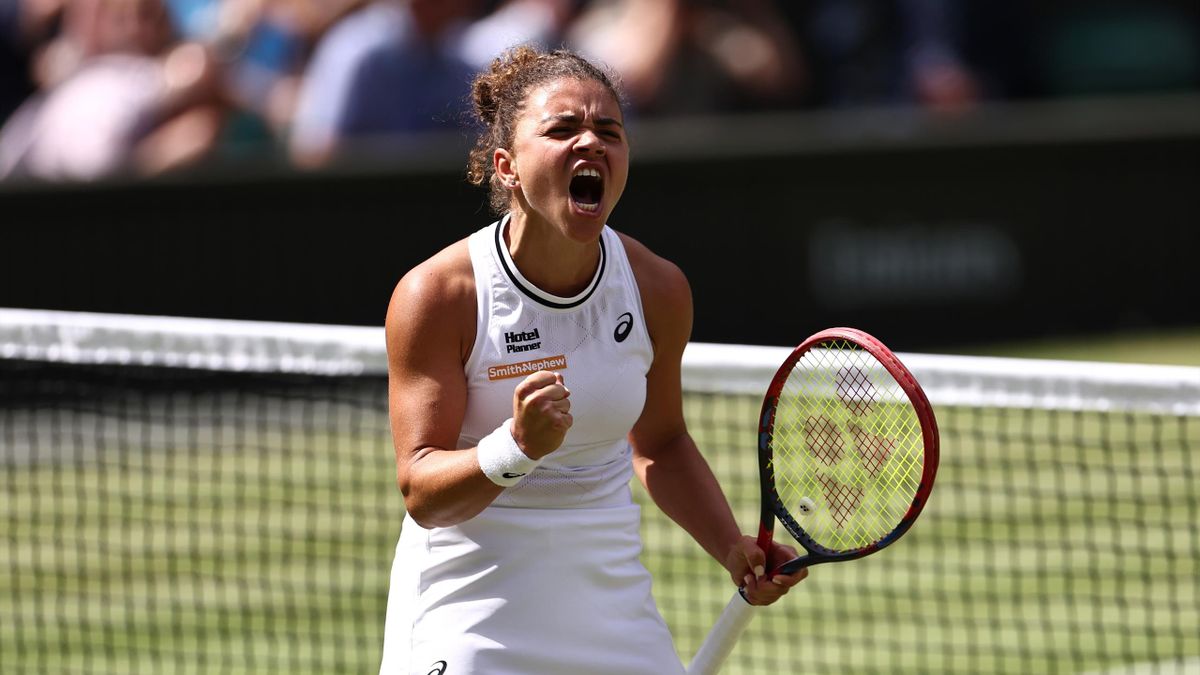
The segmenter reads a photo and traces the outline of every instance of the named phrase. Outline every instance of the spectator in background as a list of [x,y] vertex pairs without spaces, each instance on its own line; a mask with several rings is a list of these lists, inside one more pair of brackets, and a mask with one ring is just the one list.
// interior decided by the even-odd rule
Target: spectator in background
[[405,132],[424,131],[455,123],[462,114],[472,68],[458,53],[453,38],[472,16],[477,0],[412,0],[406,3],[378,0],[338,22],[318,44],[304,75],[292,128],[290,147],[293,159],[302,166],[315,166],[327,162],[351,140]]
[[35,71],[44,91],[25,102],[0,131],[0,177],[20,175],[46,179],[95,179],[118,171],[130,171],[146,176],[189,164],[204,156],[214,145],[220,131],[222,115],[211,54],[195,43],[176,43],[162,0],[70,0],[64,9],[61,33],[39,55]]
[[[813,104],[819,107],[842,107],[888,105],[920,105],[941,110],[959,110],[971,106],[981,95],[976,74],[964,56],[966,25],[963,13],[967,4],[953,0],[814,0],[806,3],[780,3],[780,7],[799,34],[811,59],[813,78]],[[1019,41],[1021,37],[1009,34],[1003,39]]]
[[797,106],[803,99],[807,84],[807,68],[796,36],[772,0],[594,0],[583,10],[566,35],[569,45],[617,70],[636,110],[648,114],[681,114]]
[[306,71],[294,118],[290,146],[295,163],[309,167],[323,165],[352,143],[389,135],[458,127],[465,123],[471,78],[508,46],[525,42],[544,43],[554,40],[574,4],[569,0],[510,0],[488,7],[480,0],[378,0],[336,24],[320,42]]
[[594,0],[585,7],[567,32],[567,42],[589,58],[612,69],[619,75],[624,92],[636,112],[643,112],[663,104],[663,87],[683,41],[686,0]]
[[935,110],[956,111],[970,107],[978,101],[981,95],[977,75],[964,55],[966,28],[963,3],[953,0],[899,0],[902,17],[900,64],[902,69],[900,76],[901,98]]
[[233,113],[224,141],[233,145],[257,145],[285,140],[290,126],[303,70],[314,46],[331,25],[348,13],[364,5],[364,0],[166,0],[174,23],[183,38],[208,45],[220,63],[223,89],[231,104]]
[[587,0],[493,0],[482,18],[471,22],[457,41],[459,54],[475,72],[482,72],[505,51],[517,45],[528,44],[544,47],[557,47],[565,30],[576,17],[579,9]]
[[33,56],[41,44],[50,36],[53,25],[61,12],[63,0],[0,0],[0,125],[25,100],[36,91],[31,68]]

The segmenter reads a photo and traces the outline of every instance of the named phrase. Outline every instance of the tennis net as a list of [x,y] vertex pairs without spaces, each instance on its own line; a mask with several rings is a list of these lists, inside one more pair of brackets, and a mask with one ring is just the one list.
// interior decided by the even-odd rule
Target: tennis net
[[[10,310],[0,314],[0,673],[365,673],[378,669],[388,574],[404,505],[395,487],[386,402],[386,361],[379,329]],[[849,563],[814,567],[810,580],[757,619],[732,655],[727,673],[1200,673],[1200,475],[1200,369],[901,354],[927,391],[942,427],[942,462],[932,500],[911,533],[884,553]],[[684,357],[685,413],[746,530],[757,524],[756,420],[763,390],[787,349],[693,344]],[[733,590],[725,573],[650,505],[643,509],[646,564],[654,575],[656,596],[684,661],[694,652]]]

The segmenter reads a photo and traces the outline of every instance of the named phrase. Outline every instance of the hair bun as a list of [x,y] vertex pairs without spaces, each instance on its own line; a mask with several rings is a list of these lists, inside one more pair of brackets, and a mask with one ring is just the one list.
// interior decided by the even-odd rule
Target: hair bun
[[473,87],[473,98],[475,111],[478,119],[488,126],[492,126],[495,122],[498,113],[499,103],[492,80],[481,76],[475,80]]

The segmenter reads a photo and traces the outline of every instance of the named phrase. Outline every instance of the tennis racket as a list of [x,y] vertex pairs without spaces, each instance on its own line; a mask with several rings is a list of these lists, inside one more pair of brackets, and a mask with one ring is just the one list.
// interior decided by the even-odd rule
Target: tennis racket
[[[796,347],[779,368],[766,393],[759,421],[759,460],[762,502],[758,546],[769,552],[778,520],[806,552],[770,571],[769,575],[790,574],[814,564],[858,559],[891,545],[911,527],[929,498],[937,470],[939,439],[934,413],[924,393],[909,371],[887,347],[866,332],[850,328],[832,328],[815,334]],[[719,670],[758,608],[749,604],[739,591],[734,595],[689,666],[689,675],[711,675]]]

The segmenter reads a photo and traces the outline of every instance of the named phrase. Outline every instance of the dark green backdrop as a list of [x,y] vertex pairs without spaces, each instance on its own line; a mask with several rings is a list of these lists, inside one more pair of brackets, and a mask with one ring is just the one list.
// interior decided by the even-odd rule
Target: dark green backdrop
[[[1200,323],[1200,197],[1200,134],[1165,134],[1050,142],[1027,139],[945,143],[809,145],[758,141],[743,148],[717,134],[681,133],[700,147],[663,153],[659,130],[635,158],[629,187],[610,222],[679,264],[692,281],[696,307],[695,340],[790,345],[825,325],[854,325],[875,333],[900,350],[928,349],[1015,337]],[[381,325],[392,286],[410,266],[490,220],[481,192],[463,183],[454,160],[432,161],[317,174],[243,168],[227,163],[166,181],[65,186],[9,185],[0,190],[2,249],[0,256],[0,306],[370,325]]]

